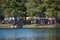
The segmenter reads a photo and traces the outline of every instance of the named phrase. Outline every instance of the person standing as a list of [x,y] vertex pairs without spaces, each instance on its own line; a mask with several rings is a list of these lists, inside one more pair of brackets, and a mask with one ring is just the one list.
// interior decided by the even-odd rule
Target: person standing
[[52,18],[52,24],[55,24],[56,23],[56,19],[54,18]]
[[48,17],[46,15],[44,22],[45,20],[45,24],[48,24]]
[[48,24],[52,24],[52,18],[48,18]]
[[18,26],[17,24],[18,28],[22,28],[23,26],[23,19],[20,19],[18,20],[17,21]]

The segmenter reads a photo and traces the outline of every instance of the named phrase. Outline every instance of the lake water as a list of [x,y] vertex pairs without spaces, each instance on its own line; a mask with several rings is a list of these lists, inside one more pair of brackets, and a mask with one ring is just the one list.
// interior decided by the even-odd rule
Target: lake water
[[59,37],[60,37],[59,30],[58,28],[49,28],[51,29],[47,28],[43,28],[37,29],[31,29],[22,28],[18,29],[0,29],[0,40],[53,40]]

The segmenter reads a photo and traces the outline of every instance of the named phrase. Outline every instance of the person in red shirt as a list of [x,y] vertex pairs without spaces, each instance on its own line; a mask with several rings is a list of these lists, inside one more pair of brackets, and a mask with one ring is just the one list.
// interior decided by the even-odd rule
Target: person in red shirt
[[52,24],[55,24],[56,23],[56,19],[54,18],[52,18]]

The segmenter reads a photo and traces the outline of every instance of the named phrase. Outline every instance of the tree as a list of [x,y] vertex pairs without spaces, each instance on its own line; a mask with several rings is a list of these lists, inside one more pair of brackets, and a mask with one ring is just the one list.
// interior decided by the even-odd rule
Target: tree
[[5,17],[7,17],[11,15],[14,15],[16,10],[17,14],[18,17],[18,15],[22,16],[20,15],[24,16],[25,14],[31,16],[35,15],[33,16],[35,16],[37,13],[40,17],[42,13],[43,16],[44,14],[48,16],[49,17],[54,17],[52,15],[56,16],[54,15],[57,11],[58,17],[60,14],[59,10],[60,12],[60,0],[0,0],[0,8],[2,12],[0,13],[4,14]]

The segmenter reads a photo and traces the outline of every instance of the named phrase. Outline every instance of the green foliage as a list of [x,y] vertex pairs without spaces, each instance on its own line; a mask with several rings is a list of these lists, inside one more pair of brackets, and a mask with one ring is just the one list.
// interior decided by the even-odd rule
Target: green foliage
[[49,17],[53,17],[53,15],[56,16],[55,14],[57,13],[59,17],[60,13],[59,10],[60,12],[60,0],[0,0],[0,12],[1,10],[0,14],[6,15],[4,16],[6,17],[16,15],[16,16],[20,15],[21,16],[25,16],[25,14],[28,16],[34,16],[32,15],[37,16],[35,15],[40,16],[41,16],[41,13],[43,15],[44,14],[48,16]]

